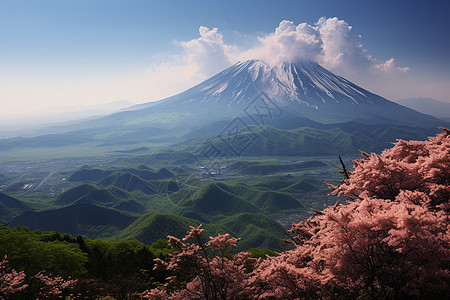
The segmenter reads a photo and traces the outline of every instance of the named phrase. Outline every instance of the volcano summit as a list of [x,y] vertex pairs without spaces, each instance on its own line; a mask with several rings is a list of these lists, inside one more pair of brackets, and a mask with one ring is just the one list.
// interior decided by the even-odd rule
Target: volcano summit
[[194,87],[174,96],[155,102],[139,105],[134,108],[149,114],[168,112],[184,112],[187,122],[190,116],[195,117],[190,121],[201,120],[205,121],[219,120],[229,117],[235,117],[256,98],[263,96],[278,107],[289,113],[285,117],[290,118],[296,116],[324,123],[334,123],[354,120],[370,124],[389,124],[423,126],[436,126],[440,121],[432,117],[420,113],[390,101],[368,91],[345,79],[330,72],[314,62],[283,63],[272,67],[260,60],[249,60],[243,62],[239,62]]

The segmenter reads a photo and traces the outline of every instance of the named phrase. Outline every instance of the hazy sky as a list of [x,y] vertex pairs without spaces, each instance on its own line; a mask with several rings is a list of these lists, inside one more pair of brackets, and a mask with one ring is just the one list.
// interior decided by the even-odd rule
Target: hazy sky
[[285,60],[310,59],[370,90],[392,100],[410,97],[430,97],[450,103],[450,28],[448,20],[450,1],[401,1],[370,0],[288,1],[185,1],[117,1],[111,0],[41,1],[0,0],[0,116],[4,118],[53,106],[89,105],[125,100],[139,103],[156,100],[172,95],[192,86],[239,60],[250,58],[261,58],[273,64]]

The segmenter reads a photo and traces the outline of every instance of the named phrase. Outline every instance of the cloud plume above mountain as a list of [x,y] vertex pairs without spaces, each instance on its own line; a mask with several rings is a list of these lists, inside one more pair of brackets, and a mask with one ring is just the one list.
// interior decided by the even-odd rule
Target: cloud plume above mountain
[[[321,17],[314,25],[303,23],[296,25],[293,21],[283,20],[273,32],[257,36],[253,45],[244,49],[236,45],[226,43],[218,28],[199,27],[199,37],[188,41],[178,41],[174,43],[180,47],[181,52],[173,57],[171,61],[149,68],[149,81],[157,82],[160,90],[164,92],[164,78],[170,77],[167,89],[179,92],[209,77],[240,60],[255,59],[260,59],[272,65],[283,62],[310,61],[315,61],[331,71],[348,78],[388,75],[407,72],[410,68],[397,65],[393,57],[385,61],[376,59],[363,47],[362,37],[353,33],[352,28],[347,22],[336,17],[330,18]],[[176,79],[172,74],[177,74]]]
[[410,68],[397,66],[393,58],[383,61],[379,61],[368,53],[361,41],[361,36],[355,35],[352,31],[352,27],[346,22],[335,17],[326,19],[322,17],[313,25],[303,23],[296,25],[291,21],[285,20],[281,21],[278,27],[271,33],[258,37],[258,43],[249,49],[239,51],[237,46],[224,43],[222,35],[217,28],[210,29],[201,25],[199,31],[200,37],[186,42],[178,42],[184,49],[184,59],[185,63],[201,72],[209,73],[217,71],[238,60],[251,59],[261,59],[273,65],[284,61],[293,62],[301,60],[313,60],[332,70],[348,70],[390,72],[405,72]]
[[199,31],[200,37],[186,42],[178,42],[184,49],[184,55],[183,59],[185,60],[186,64],[194,66],[197,72],[209,74],[216,72],[217,69],[221,70],[227,67],[234,62],[237,51],[237,47],[232,45],[228,45],[223,42],[223,36],[218,32],[218,28],[210,29],[204,26],[200,26]]
[[371,56],[364,47],[361,41],[361,36],[355,35],[352,31],[352,27],[346,22],[335,17],[326,19],[322,17],[313,25],[302,23],[296,26],[292,21],[282,20],[274,32],[259,38],[259,45],[241,54],[242,58],[258,58],[272,64],[277,64],[284,61],[293,62],[300,60],[311,60],[316,62],[333,71],[339,71],[345,73],[352,71],[381,72],[404,72],[410,69],[406,67],[400,67],[396,65],[393,58],[386,61],[380,61]]

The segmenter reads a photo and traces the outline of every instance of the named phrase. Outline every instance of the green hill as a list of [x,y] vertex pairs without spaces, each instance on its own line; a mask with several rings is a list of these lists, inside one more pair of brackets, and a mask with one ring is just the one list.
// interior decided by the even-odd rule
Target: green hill
[[247,201],[240,197],[221,188],[218,184],[211,182],[200,187],[192,196],[193,197],[181,203],[181,206],[190,207],[190,209],[206,219],[216,216],[228,216],[244,212],[259,212],[259,209]]
[[277,175],[265,176],[254,181],[253,186],[259,189],[270,190],[280,190],[296,183],[300,180],[299,177],[298,177],[288,174],[284,175]]
[[81,167],[80,169],[76,171],[69,177],[69,181],[76,182],[97,182],[101,180],[115,172],[130,173],[139,177],[146,180],[155,180],[171,178],[175,178],[175,176],[172,172],[165,168],[162,168],[156,171],[144,165],[141,165],[136,168],[119,168],[104,170],[106,169],[93,168],[86,166]]
[[[395,142],[397,138],[406,139],[425,139],[430,135],[435,134],[435,128],[417,128],[395,125],[369,125],[356,122],[346,122],[348,123],[318,124],[313,127],[301,127],[293,129],[280,129],[268,126],[250,126],[226,138],[236,141],[248,141],[248,147],[239,155],[248,156],[277,156],[338,155],[356,153],[360,150],[368,152],[378,152],[391,146],[391,142]],[[211,143],[228,154],[233,156],[233,153],[220,137],[213,137],[194,140],[175,148],[173,152],[182,152],[199,153]],[[241,168],[243,166],[234,166]]]
[[30,210],[31,209],[28,204],[24,202],[0,192],[0,221],[6,221],[6,222],[19,215],[26,211]]
[[[239,183],[231,184],[223,182],[214,182],[213,184],[205,189],[209,189],[209,193],[203,193],[203,197],[211,197],[213,203],[217,201],[222,197],[231,198],[236,197],[250,203],[256,208],[266,213],[276,213],[283,210],[297,210],[305,208],[303,204],[287,193],[275,191],[286,185],[289,185],[289,181],[283,180],[283,178],[274,177],[266,181],[265,182],[264,190],[258,189],[262,187],[251,186],[247,184]],[[295,182],[295,177],[287,175],[281,177],[291,177],[291,182]],[[243,210],[236,213],[244,212]],[[275,183],[275,180],[280,181]],[[193,199],[197,199],[194,196]],[[194,207],[198,207],[195,204]]]
[[96,182],[109,175],[114,171],[108,170],[98,169],[94,169],[84,166],[79,170],[73,173],[68,179],[69,181],[74,182]]
[[62,205],[67,205],[72,203],[78,199],[89,194],[90,193],[97,190],[98,189],[94,186],[90,184],[82,184],[65,191],[58,196],[55,202],[55,204]]
[[[238,250],[244,250],[252,248],[268,248],[279,251],[281,239],[285,236],[285,231],[282,226],[268,217],[261,214],[243,213],[225,218],[216,223],[204,224],[205,234],[205,242],[208,236],[213,236],[219,234],[229,233],[233,236],[243,238],[238,244]],[[115,237],[115,239],[135,239],[146,244],[150,244],[159,239],[166,239],[168,234],[180,238],[184,237],[189,230],[189,226],[197,227],[201,222],[185,217],[169,214],[164,214],[156,212],[144,215],[140,217]]]
[[94,204],[109,207],[116,205],[119,201],[120,203],[120,199],[113,195],[109,190],[105,189],[97,189],[80,198],[73,203],[78,204]]
[[85,235],[91,238],[104,238],[109,237],[116,233],[120,230],[125,228],[137,218],[119,211],[91,204],[81,204],[79,205],[73,205],[58,209],[39,212],[26,212],[10,221],[10,226],[16,226],[21,225],[26,226],[33,230],[37,229],[41,230],[56,231],[73,235]]
[[79,204],[77,205],[86,204],[93,204],[130,212],[136,212],[140,213],[145,212],[144,206],[136,200],[134,196],[130,193],[117,187],[98,188],[89,184],[82,184],[64,192],[57,197],[55,204],[60,205]]
[[301,192],[305,193],[317,191],[324,188],[324,184],[319,183],[314,180],[308,180],[302,179],[297,182],[287,187],[281,189],[281,191],[291,193],[296,193]]
[[198,226],[200,222],[192,219],[172,214],[164,214],[156,212],[155,213],[151,213],[141,216],[115,237],[117,239],[135,239],[146,244],[151,244],[159,239],[166,239],[168,234],[180,238],[184,236],[189,229],[189,226]]
[[119,169],[118,171],[131,173],[143,179],[148,180],[157,180],[164,179],[175,178],[175,176],[172,172],[165,168],[160,168],[159,170],[155,171],[151,169],[144,165],[141,165],[137,168],[131,168]]
[[255,196],[259,191],[258,189],[245,183],[241,183],[239,182],[235,183],[215,182],[216,185],[221,189],[234,194],[241,197],[242,198],[247,200]]
[[129,172],[117,171],[100,180],[97,184],[99,187],[114,186],[120,188],[129,192],[135,191],[137,190],[149,195],[156,194],[158,193],[152,185],[144,179],[140,177]]
[[286,233],[283,227],[272,219],[262,214],[252,213],[241,213],[223,219],[214,224],[208,226],[217,226],[220,228],[224,228],[225,231],[236,237],[240,237],[241,239],[238,244],[237,250],[242,251],[252,248],[268,248],[272,250],[280,250],[280,245]]
[[124,211],[136,213],[142,213],[146,211],[145,207],[142,204],[135,200],[128,200],[120,202],[114,206],[112,207],[115,209],[122,211]]
[[275,213],[279,212],[283,210],[294,210],[305,209],[304,205],[291,196],[287,194],[274,191],[261,191],[254,197],[250,200],[254,205],[262,210],[266,213]]

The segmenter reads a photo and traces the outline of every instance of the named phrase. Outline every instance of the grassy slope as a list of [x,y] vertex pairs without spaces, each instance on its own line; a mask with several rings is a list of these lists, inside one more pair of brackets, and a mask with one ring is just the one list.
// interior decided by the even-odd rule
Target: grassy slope
[[[285,233],[284,229],[277,223],[270,218],[262,214],[246,213],[241,213],[225,218],[216,223],[204,224],[203,228],[206,230],[205,236],[210,236],[218,234],[230,233],[232,236],[242,238],[237,249],[248,249],[253,247],[262,248],[279,249],[281,240]],[[197,226],[202,222],[185,217],[172,214],[164,214],[155,212],[144,215],[139,218],[120,233],[114,237],[120,239],[135,239],[146,244],[150,244],[159,239],[166,239],[168,234],[180,238],[184,237],[191,226]]]
[[57,231],[74,235],[86,235],[94,238],[101,237],[105,238],[110,236],[125,228],[135,220],[136,216],[112,209],[92,204],[81,204],[64,207],[59,209],[48,210],[40,212],[26,212],[10,221],[11,226],[23,225],[32,229],[36,229],[53,231]]

